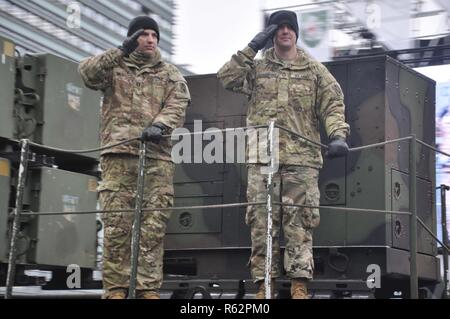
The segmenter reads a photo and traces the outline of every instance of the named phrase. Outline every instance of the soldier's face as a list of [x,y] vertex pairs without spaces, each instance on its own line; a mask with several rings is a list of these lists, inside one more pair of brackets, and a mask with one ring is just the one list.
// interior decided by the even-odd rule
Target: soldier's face
[[280,25],[275,34],[274,43],[274,44],[280,48],[287,50],[291,49],[292,47],[296,46],[296,35],[294,30],[288,25],[283,24],[285,25]]
[[154,53],[157,47],[158,43],[157,34],[154,30],[148,29],[146,29],[144,33],[137,39],[138,43],[138,46],[136,50],[137,51],[145,53],[150,54]]

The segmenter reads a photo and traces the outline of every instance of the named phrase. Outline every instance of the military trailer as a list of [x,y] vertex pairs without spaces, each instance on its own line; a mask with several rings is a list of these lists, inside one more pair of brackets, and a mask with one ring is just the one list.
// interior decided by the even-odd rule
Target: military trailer
[[[64,149],[79,150],[99,147],[99,121],[101,94],[85,88],[77,72],[77,64],[50,54],[31,54],[19,56],[12,41],[0,37],[0,70],[0,221],[0,286],[4,286],[8,260],[12,215],[15,204],[20,150],[18,140],[24,138],[52,149],[32,145],[24,196],[24,212],[57,212],[92,211],[97,210],[98,152],[82,154],[60,151]],[[409,141],[402,142],[350,153],[346,158],[326,160],[320,176],[321,205],[345,209],[321,209],[321,223],[314,233],[315,277],[310,286],[312,298],[409,298],[409,217],[404,215],[353,212],[345,207],[409,212]],[[192,298],[198,295],[227,298],[251,298],[257,287],[252,283],[248,265],[251,246],[249,228],[244,222],[246,207],[231,207],[175,210],[169,222],[165,244],[163,293],[170,298]],[[348,145],[355,147],[417,134],[417,138],[431,145],[435,145],[435,83],[389,57],[379,56],[332,62],[325,64],[339,82],[345,95],[346,117],[351,129]],[[99,265],[97,260],[99,223],[95,214],[61,216],[23,216],[20,221],[16,285],[32,285],[37,283],[48,289],[66,289],[67,266],[75,264],[83,268],[82,288],[100,287],[100,282],[93,279],[92,273]],[[179,207],[236,203],[246,203],[247,172],[245,163],[210,163],[193,161],[176,165],[175,179],[175,205]],[[246,97],[224,90],[215,74],[187,77],[193,104],[188,108],[185,128],[192,131],[201,119],[201,130],[246,127]],[[436,231],[435,192],[435,155],[430,149],[417,145],[417,214],[431,230]],[[440,274],[436,244],[419,224],[418,229],[418,276],[423,298],[440,282]],[[290,284],[288,278],[279,278],[276,288],[278,298],[288,298]],[[52,271],[52,279],[44,281],[25,275],[31,269]],[[210,142],[206,139],[194,140],[194,145],[203,148]],[[369,284],[379,270],[380,287]]]

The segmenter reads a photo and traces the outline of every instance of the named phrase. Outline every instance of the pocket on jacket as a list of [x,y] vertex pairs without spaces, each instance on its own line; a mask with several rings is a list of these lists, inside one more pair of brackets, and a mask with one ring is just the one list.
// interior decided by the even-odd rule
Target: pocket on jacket
[[309,80],[301,79],[291,79],[290,90],[289,89],[290,98],[294,103],[296,108],[303,111],[311,109],[313,104],[314,90],[314,85],[313,81]]
[[[320,214],[318,208],[304,207],[301,212],[301,220],[302,226],[306,229],[312,229],[317,227],[320,223]],[[304,205],[313,206],[319,206],[320,202],[320,195],[313,192],[306,192],[304,199]]]
[[107,191],[109,191],[116,192],[120,190],[120,183],[115,181],[101,181],[98,186],[97,189],[98,192]]

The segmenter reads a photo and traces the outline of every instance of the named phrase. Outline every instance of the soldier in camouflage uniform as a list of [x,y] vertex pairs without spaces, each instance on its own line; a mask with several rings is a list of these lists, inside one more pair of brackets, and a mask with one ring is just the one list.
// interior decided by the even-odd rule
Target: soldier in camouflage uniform
[[[267,125],[270,120],[316,142],[320,142],[319,122],[323,123],[330,142],[328,152],[329,157],[345,156],[349,149],[345,141],[349,131],[349,126],[345,121],[343,95],[340,87],[334,78],[322,64],[312,58],[303,50],[296,47],[298,36],[297,16],[294,12],[284,10],[273,13],[269,19],[269,26],[252,40],[246,48],[234,55],[231,60],[220,69],[218,76],[226,89],[245,94],[249,99],[247,119],[247,125]],[[273,217],[273,250],[272,279],[281,276],[280,263],[279,227],[283,227],[286,244],[284,256],[284,266],[287,276],[291,278],[291,296],[295,299],[307,298],[307,282],[312,279],[314,268],[312,246],[312,237],[313,229],[318,226],[320,219],[318,209],[283,206],[282,209],[275,207]],[[318,174],[323,162],[320,149],[316,146],[280,130],[279,145],[279,169],[274,175],[274,200],[290,204],[319,206]],[[264,278],[266,247],[267,212],[264,206],[249,206],[247,210],[246,222],[251,228],[252,249],[250,263],[252,275],[259,288],[256,298],[264,298]],[[266,176],[261,174],[261,165],[249,163],[248,168],[248,181],[247,198],[249,202],[266,201]],[[255,59],[257,52],[264,47],[271,38],[275,46],[265,51],[262,59]]]
[[[145,173],[145,186],[143,208],[152,207],[170,207],[173,203],[173,185],[174,165],[171,161],[171,139],[161,137],[176,128],[183,126],[186,108],[191,98],[185,80],[176,67],[161,60],[161,56],[157,46],[159,41],[159,27],[153,19],[144,16],[133,19],[129,24],[128,37],[120,48],[108,50],[101,54],[82,61],[78,69],[87,87],[104,92],[101,126],[101,145],[113,144],[140,136],[143,140],[147,141],[148,157]],[[104,210],[134,209],[135,203],[138,167],[139,141],[102,150],[100,163],[102,171],[102,181],[99,188],[101,206]],[[122,299],[126,297],[130,277],[131,231],[134,214],[124,213],[103,214],[104,230],[104,249],[103,274],[104,298]],[[147,212],[142,216],[141,236],[137,280],[137,298],[159,299],[158,290],[162,284],[163,240],[170,213],[166,211]]]

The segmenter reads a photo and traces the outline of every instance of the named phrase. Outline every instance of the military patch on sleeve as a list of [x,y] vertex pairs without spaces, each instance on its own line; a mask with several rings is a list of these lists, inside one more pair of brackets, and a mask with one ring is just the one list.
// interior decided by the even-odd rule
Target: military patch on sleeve
[[176,85],[176,94],[177,98],[181,99],[185,99],[189,100],[191,99],[189,90],[187,85],[186,82],[177,82]]
[[180,90],[181,93],[186,94],[188,92],[187,85],[183,82],[181,82],[179,86]]
[[342,91],[340,87],[337,83],[335,83],[332,85],[332,89],[333,93],[340,96],[343,95]]

